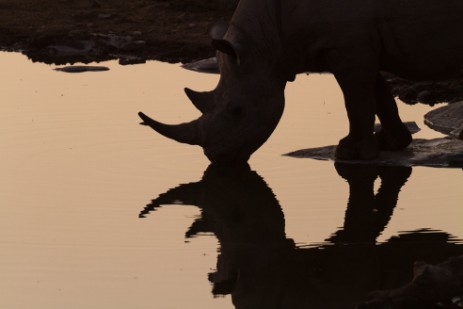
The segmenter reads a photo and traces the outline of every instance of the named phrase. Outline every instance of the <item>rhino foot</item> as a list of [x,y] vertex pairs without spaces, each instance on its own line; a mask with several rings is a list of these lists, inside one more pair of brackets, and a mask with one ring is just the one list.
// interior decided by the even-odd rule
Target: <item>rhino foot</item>
[[382,150],[392,151],[399,150],[406,148],[412,141],[412,136],[410,132],[405,125],[402,124],[399,128],[389,129],[383,128],[379,133],[375,133],[375,137],[378,141],[379,147]]
[[340,141],[336,149],[335,155],[336,159],[343,160],[370,160],[378,157],[379,153],[379,147],[377,139],[372,136],[359,141],[347,136]]

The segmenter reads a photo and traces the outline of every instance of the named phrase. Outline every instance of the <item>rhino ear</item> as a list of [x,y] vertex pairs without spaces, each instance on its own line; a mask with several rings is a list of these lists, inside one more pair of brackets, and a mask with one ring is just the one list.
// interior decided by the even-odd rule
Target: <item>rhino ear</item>
[[235,45],[224,39],[216,39],[212,40],[212,45],[214,49],[230,56],[234,59],[239,66],[240,63],[240,58],[239,49],[240,49],[238,45]]
[[226,32],[227,32],[229,25],[227,22],[222,21],[215,23],[209,27],[209,34],[210,38],[214,40],[221,39],[224,37]]

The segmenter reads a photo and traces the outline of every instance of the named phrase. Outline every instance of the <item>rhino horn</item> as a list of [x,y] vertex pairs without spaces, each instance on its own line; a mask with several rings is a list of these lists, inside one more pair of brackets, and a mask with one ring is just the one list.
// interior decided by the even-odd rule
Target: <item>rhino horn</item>
[[188,88],[185,88],[184,90],[187,96],[191,101],[196,108],[204,114],[205,113],[209,112],[214,109],[213,102],[213,92],[197,92]]
[[191,122],[175,125],[169,125],[161,123],[153,119],[141,112],[139,112],[138,115],[144,121],[140,124],[148,126],[162,135],[166,137],[182,143],[185,143],[193,145],[202,145],[199,133],[199,127],[198,129],[199,120],[195,120]]

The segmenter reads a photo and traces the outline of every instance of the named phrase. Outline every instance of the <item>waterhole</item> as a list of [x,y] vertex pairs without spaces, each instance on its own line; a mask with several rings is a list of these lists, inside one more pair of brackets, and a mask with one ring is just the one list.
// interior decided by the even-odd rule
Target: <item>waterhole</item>
[[[287,157],[281,155],[298,149],[336,144],[347,132],[347,119],[340,90],[331,75],[301,75],[287,87],[285,112],[279,125],[267,143],[252,156],[249,169],[243,168],[230,178],[210,168],[200,148],[173,142],[140,125],[137,113],[142,111],[165,123],[179,123],[195,119],[199,114],[183,93],[184,87],[205,91],[214,88],[219,76],[186,71],[177,65],[156,62],[120,67],[115,61],[92,65],[110,68],[105,71],[67,73],[45,64],[33,63],[18,53],[0,53],[0,60],[0,192],[0,307],[13,309],[112,308],[352,308],[374,290],[399,287],[410,280],[415,259],[437,264],[463,252],[462,169],[415,167],[369,167]],[[423,130],[415,136],[426,138],[440,136],[423,125],[423,115],[431,108],[423,105],[410,106],[399,103],[403,120],[416,121]]]

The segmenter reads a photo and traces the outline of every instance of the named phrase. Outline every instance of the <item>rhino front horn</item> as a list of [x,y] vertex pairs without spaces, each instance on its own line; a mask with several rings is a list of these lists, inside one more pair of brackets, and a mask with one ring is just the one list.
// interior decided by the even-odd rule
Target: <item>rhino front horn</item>
[[191,122],[175,125],[169,125],[161,123],[153,119],[141,112],[139,112],[138,115],[144,121],[140,124],[148,126],[160,134],[166,137],[182,143],[185,143],[193,145],[202,145],[199,135],[198,120],[195,120]]

